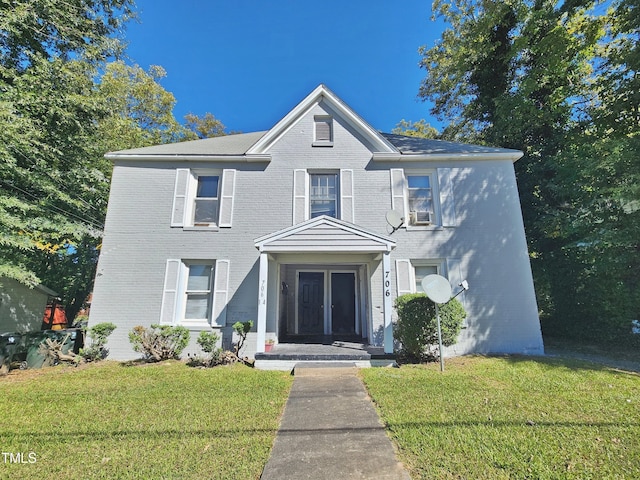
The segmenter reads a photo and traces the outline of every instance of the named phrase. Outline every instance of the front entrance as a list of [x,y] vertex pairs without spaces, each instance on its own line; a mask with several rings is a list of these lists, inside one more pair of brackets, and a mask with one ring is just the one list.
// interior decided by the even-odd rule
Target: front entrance
[[296,333],[302,335],[354,335],[358,332],[356,326],[357,311],[356,304],[356,273],[352,271],[297,271],[297,286]]

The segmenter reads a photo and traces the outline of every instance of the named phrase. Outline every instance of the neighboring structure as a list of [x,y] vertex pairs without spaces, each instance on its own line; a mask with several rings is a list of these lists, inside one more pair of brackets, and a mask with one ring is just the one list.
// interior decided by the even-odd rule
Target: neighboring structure
[[0,280],[0,333],[14,332],[23,333],[31,331],[39,331],[42,326],[45,310],[49,297],[58,295],[55,292],[43,286],[38,286],[31,288],[10,278],[2,277]]
[[[228,346],[234,321],[255,320],[246,354],[264,351],[265,339],[294,342],[317,336],[356,339],[393,351],[393,300],[399,295],[417,290],[422,276],[436,272],[448,277],[456,292],[461,281],[467,279],[472,289],[459,297],[469,314],[459,342],[444,353],[450,355],[481,352],[542,354],[543,346],[513,165],[523,154],[518,151],[378,133],[322,84],[270,130],[110,153],[105,156],[114,163],[111,193],[89,324],[108,321],[119,325],[108,342],[112,359],[134,358],[127,336],[133,326],[157,323],[187,326],[193,332],[191,350],[197,350],[194,340],[200,330],[220,330]],[[392,234],[384,215],[393,208],[405,219],[405,226]]]

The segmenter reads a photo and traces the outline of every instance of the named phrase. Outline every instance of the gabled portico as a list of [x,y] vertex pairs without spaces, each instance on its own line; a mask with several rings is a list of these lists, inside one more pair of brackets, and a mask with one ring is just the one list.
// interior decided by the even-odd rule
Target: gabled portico
[[[385,353],[393,353],[393,339],[391,319],[390,265],[389,256],[396,243],[389,237],[370,231],[351,223],[326,216],[320,216],[256,239],[255,246],[260,251],[256,351],[263,353],[268,323],[274,325],[277,336],[350,334],[369,339],[370,343],[383,343]],[[383,330],[375,333],[372,326],[372,298],[382,298]],[[372,285],[376,285],[382,292],[372,291]]]

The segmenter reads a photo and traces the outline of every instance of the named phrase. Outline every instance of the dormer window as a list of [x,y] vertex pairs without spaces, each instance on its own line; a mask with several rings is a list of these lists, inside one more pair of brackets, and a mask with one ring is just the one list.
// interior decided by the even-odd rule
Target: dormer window
[[333,146],[333,118],[330,116],[314,116],[314,139],[313,146]]

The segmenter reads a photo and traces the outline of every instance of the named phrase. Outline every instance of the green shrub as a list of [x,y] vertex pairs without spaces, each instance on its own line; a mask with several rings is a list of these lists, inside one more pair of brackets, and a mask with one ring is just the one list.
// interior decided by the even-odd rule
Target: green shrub
[[110,335],[116,328],[115,324],[108,322],[104,322],[95,325],[87,330],[87,335],[91,341],[90,347],[81,349],[79,353],[82,358],[87,362],[103,360],[108,356],[109,351],[105,346]]
[[[394,305],[398,314],[398,319],[394,334],[396,339],[402,344],[401,352],[408,360],[415,361],[429,360],[435,358],[438,344],[436,312],[434,303],[423,294],[406,294],[397,298]],[[439,306],[441,325],[442,340],[443,346],[449,346],[455,344],[461,329],[466,313],[461,303],[456,299],[452,299],[446,304]]]
[[222,364],[222,349],[217,347],[217,343],[221,337],[217,333],[213,332],[201,331],[197,340],[196,341],[207,355],[203,356],[189,354],[188,365],[194,367],[212,367]]
[[239,337],[239,340],[235,347],[235,353],[239,358],[242,349],[246,341],[247,336],[253,326],[253,320],[249,320],[244,322],[237,322],[233,324],[233,328],[235,332]]
[[178,359],[183,350],[188,344],[190,336],[188,329],[180,326],[158,325],[155,324],[148,328],[137,326],[129,333],[129,339],[135,352],[141,352],[147,361],[154,362],[171,359]]

